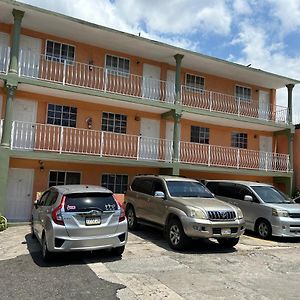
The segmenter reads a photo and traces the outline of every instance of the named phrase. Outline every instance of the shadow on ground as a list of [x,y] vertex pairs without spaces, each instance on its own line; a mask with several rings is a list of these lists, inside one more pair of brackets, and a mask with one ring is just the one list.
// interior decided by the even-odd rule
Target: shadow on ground
[[42,257],[40,244],[37,239],[33,239],[30,233],[25,236],[27,248],[35,264],[41,267],[55,267],[69,265],[77,265],[89,263],[103,262],[111,262],[121,260],[123,256],[112,256],[111,252],[108,250],[86,251],[76,252],[59,253],[55,253],[53,257],[50,262],[45,262]]
[[[300,243],[300,237],[277,237],[273,236],[268,239],[269,241],[273,241],[278,243],[282,243],[286,244],[291,243],[291,244],[296,243]],[[256,238],[259,240],[265,241],[264,240],[264,239],[259,238],[257,234],[256,233],[252,231],[246,230],[246,231],[245,235]]]
[[[190,245],[184,250],[179,252],[184,253],[195,254],[199,253],[200,254],[223,253],[230,253],[238,251],[234,248],[225,248],[218,244],[217,240],[211,239],[196,239],[191,241]],[[132,231],[131,234],[150,242],[166,250],[175,251],[170,248],[162,231],[158,229],[144,225],[140,225],[138,230]]]

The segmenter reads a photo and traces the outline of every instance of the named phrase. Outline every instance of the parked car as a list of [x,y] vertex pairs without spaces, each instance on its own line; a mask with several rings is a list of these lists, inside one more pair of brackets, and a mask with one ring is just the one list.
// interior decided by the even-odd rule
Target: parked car
[[297,204],[281,192],[271,185],[260,183],[244,181],[212,180],[206,181],[206,185],[218,198],[241,208],[246,222],[246,228],[257,233],[261,238],[266,239],[272,235],[274,236],[287,237],[295,236],[300,237],[300,204]]
[[237,244],[241,235],[244,231],[244,221],[242,213],[240,209],[232,205],[219,200],[215,199],[212,193],[201,183],[196,180],[179,177],[156,175],[141,175],[135,177],[129,189],[125,195],[126,214],[128,221],[128,226],[130,230],[136,230],[140,222],[163,229],[166,235],[170,247],[176,250],[185,248],[192,238],[216,238],[220,244],[225,247],[232,247]]
[[127,222],[124,211],[114,198],[113,192],[103,187],[84,185],[65,185],[63,186],[53,186],[43,193],[40,199],[35,202],[32,212],[32,235],[38,239],[42,246],[42,255],[45,260],[49,259],[54,252],[83,251],[89,251],[93,250],[111,248],[113,255],[122,255],[127,239]]

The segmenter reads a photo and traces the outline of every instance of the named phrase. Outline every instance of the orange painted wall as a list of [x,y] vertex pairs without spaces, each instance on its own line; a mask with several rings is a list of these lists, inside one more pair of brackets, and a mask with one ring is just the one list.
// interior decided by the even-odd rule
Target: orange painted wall
[[299,128],[295,130],[294,141],[293,151],[294,151],[294,166],[295,184],[295,188],[298,190],[300,190],[300,153],[299,155],[300,149],[300,128]]
[[211,173],[205,172],[199,172],[183,170],[180,173],[180,175],[185,176],[190,178],[194,178],[198,180],[212,179],[216,179],[223,180],[221,179],[228,180],[244,180],[248,181],[261,182],[271,184],[273,184],[273,178],[271,177],[250,176],[241,175],[227,174],[214,173],[212,171]]
[[84,164],[78,164],[61,162],[49,161],[44,161],[44,170],[41,172],[39,167],[40,165],[38,160],[31,160],[14,158],[10,160],[10,168],[21,168],[34,169],[33,202],[35,199],[36,193],[44,190],[48,188],[48,178],[50,170],[57,171],[72,171],[81,172],[81,184],[101,185],[101,175],[106,173],[119,174],[125,174],[129,176],[129,183],[135,175],[140,174],[159,174],[159,169],[151,168],[136,167],[120,166],[106,165]]

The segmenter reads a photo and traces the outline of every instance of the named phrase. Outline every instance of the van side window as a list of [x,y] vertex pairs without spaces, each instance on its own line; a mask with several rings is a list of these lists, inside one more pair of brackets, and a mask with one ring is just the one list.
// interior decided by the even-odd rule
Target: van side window
[[237,199],[236,188],[235,189],[235,184],[222,182],[219,182],[217,191],[217,195],[230,198],[234,198]]
[[156,180],[155,182],[154,180],[152,194],[154,197],[154,193],[157,191],[160,191],[164,193],[165,193],[165,190],[163,184],[160,180]]
[[252,196],[253,200],[256,202],[258,202],[256,197],[255,196],[247,187],[240,185],[236,185],[236,189],[238,198],[236,199],[243,200],[245,199],[243,198],[247,195]]
[[152,189],[153,181],[152,179],[142,178],[136,178],[132,184],[131,189],[132,187],[132,190],[146,194],[152,195]]

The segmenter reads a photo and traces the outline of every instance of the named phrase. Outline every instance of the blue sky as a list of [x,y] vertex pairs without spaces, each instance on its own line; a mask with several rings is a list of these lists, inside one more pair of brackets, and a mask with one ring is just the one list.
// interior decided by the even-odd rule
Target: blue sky
[[[300,0],[185,0],[75,0],[20,0],[23,2],[51,10],[130,33],[136,34],[140,32],[142,36],[161,41],[216,57],[247,65],[300,80]],[[294,108],[295,116],[300,122],[300,87],[295,87],[294,92]],[[285,89],[278,91],[277,104],[287,106],[287,94]]]

